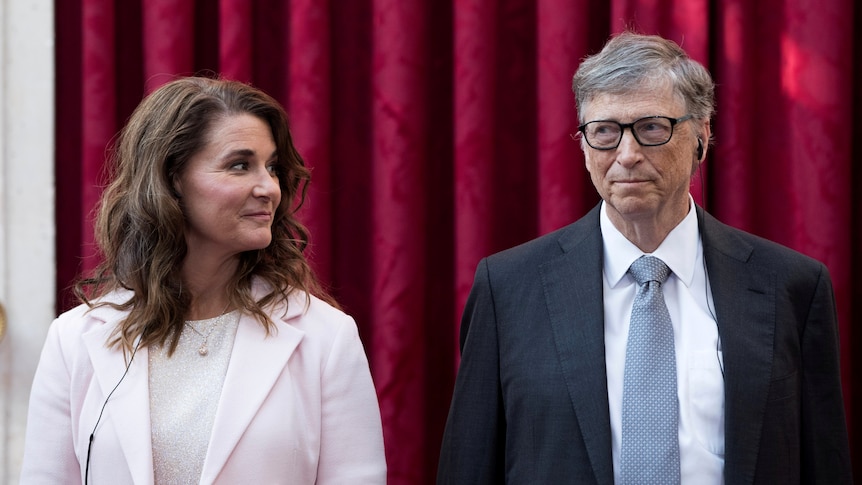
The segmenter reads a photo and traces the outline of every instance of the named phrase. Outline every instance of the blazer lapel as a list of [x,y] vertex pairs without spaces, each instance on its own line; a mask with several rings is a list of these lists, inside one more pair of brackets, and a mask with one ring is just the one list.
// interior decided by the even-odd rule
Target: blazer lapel
[[[104,414],[95,435],[98,440],[99,429],[105,434],[107,421],[112,423],[111,429],[115,432],[135,485],[149,485],[153,483],[153,472],[148,377],[148,353],[146,348],[138,348],[124,378],[127,363],[122,352],[116,349],[108,349],[106,345],[111,333],[120,319],[125,317],[125,313],[119,312],[108,307],[99,307],[91,311],[91,317],[105,321],[105,325],[97,325],[81,337],[91,359],[95,377],[106,399],[116,386],[116,390],[110,397],[110,401],[104,408]],[[101,410],[102,400],[99,404]]]
[[[303,338],[303,332],[277,318],[284,312],[282,307],[271,313],[276,324],[277,331],[267,336],[264,327],[252,316],[243,314],[240,320],[213,427],[210,444],[202,472],[201,483],[213,483],[224,466],[248,426],[283,372],[290,357]],[[305,301],[300,298],[291,298],[287,313],[282,318],[286,320],[298,316],[304,309]]]
[[542,265],[540,270],[557,351],[572,403],[598,484],[613,484],[613,469],[611,453],[611,439],[604,346],[604,334],[602,278],[602,243],[597,207],[563,234],[559,240],[562,254]]
[[704,251],[710,285],[714,301],[723,355],[725,379],[725,482],[730,483],[753,483],[757,457],[761,442],[761,432],[771,377],[775,326],[775,274],[750,262],[753,248],[730,229],[698,208],[702,230]]

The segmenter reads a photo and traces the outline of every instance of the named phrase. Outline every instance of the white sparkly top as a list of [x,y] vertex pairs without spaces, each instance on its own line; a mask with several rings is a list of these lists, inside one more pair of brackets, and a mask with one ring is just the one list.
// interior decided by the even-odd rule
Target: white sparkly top
[[[153,459],[155,483],[161,485],[199,483],[221,392],[232,351],[240,314],[238,310],[210,319],[187,322],[173,355],[168,357],[166,348],[153,346],[149,350],[149,377]],[[207,335],[205,356],[200,351]]]

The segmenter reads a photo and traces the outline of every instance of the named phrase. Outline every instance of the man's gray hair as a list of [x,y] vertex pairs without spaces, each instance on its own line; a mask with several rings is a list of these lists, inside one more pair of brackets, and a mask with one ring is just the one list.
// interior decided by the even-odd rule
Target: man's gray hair
[[699,119],[710,119],[714,111],[714,83],[707,69],[692,58],[676,43],[658,36],[637,34],[632,32],[624,32],[610,39],[599,53],[588,57],[582,62],[573,79],[572,89],[575,94],[579,121],[583,124],[586,105],[598,96],[604,94],[621,95],[645,88],[659,87],[669,82],[675,93],[683,99],[688,113]]

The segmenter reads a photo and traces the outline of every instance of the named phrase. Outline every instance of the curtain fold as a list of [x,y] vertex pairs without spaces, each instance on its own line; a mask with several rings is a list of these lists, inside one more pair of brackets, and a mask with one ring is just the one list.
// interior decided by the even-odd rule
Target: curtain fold
[[81,160],[90,160],[98,163],[81,163],[81,185],[76,186],[80,191],[82,212],[75,222],[81,225],[82,271],[88,271],[94,268],[98,260],[94,244],[94,231],[92,222],[93,210],[100,195],[103,178],[103,167],[101,161],[106,157],[106,140],[110,140],[117,131],[114,115],[116,111],[116,53],[114,49],[115,11],[111,2],[102,0],[86,0],[83,4],[82,34],[84,47],[81,70],[85,73],[82,78],[80,126],[81,130]]
[[537,41],[534,67],[537,74],[537,106],[534,114],[537,148],[536,152],[538,233],[543,234],[572,223],[572,214],[585,213],[599,198],[592,187],[579,144],[571,137],[577,132],[578,122],[571,86],[571,79],[583,53],[595,50],[606,40],[607,32],[589,27],[596,22],[590,11],[583,12],[572,2],[564,0],[539,2],[537,6]]
[[452,158],[454,165],[454,189],[455,292],[456,302],[453,322],[459,318],[459,309],[463,308],[473,280],[476,262],[491,251],[493,238],[492,224],[495,147],[494,104],[495,92],[496,24],[496,0],[462,0],[454,11],[454,67],[453,78],[454,92],[452,125],[454,132],[454,142]]
[[[304,209],[303,218],[311,233],[312,238],[310,251],[315,271],[327,282],[333,281],[333,209],[333,185],[332,163],[333,115],[332,91],[339,83],[332,80],[332,38],[329,2],[317,0],[292,1],[288,32],[284,33],[284,49],[287,54],[289,68],[286,75],[276,76],[290,120],[294,142],[302,151],[302,156],[312,170],[313,184],[309,187],[308,200]],[[276,61],[266,63],[278,65]]]
[[[141,9],[141,24],[140,31],[142,39],[142,64],[145,89],[149,92],[169,80],[177,73],[191,74],[194,69],[194,45],[195,34],[194,3],[174,0],[147,0],[145,8]],[[125,31],[119,35],[126,38]]]
[[252,68],[254,41],[259,30],[255,24],[255,19],[253,15],[253,3],[246,0],[219,0],[219,70],[220,74],[227,78],[248,82],[252,81]]
[[423,363],[427,349],[423,343],[422,330],[426,291],[426,269],[425,252],[427,226],[425,222],[426,191],[433,189],[423,183],[423,170],[427,162],[426,150],[429,134],[427,127],[427,73],[426,52],[428,47],[422,4],[397,0],[374,0],[372,4],[372,55],[371,102],[372,144],[371,191],[371,226],[365,236],[372,240],[371,263],[372,286],[367,296],[371,298],[371,321],[375,322],[371,342],[371,360],[380,401],[383,418],[389,425],[384,430],[384,439],[391,443],[403,436],[413,438],[399,442],[400,452],[387,457],[393,471],[410,470],[412,457],[421,456],[425,432],[423,418],[427,399],[413,400],[422,395],[426,373]]
[[[107,147],[143,95],[177,75],[204,73],[254,83],[281,101],[289,114],[294,141],[314,175],[302,216],[313,237],[308,253],[321,279],[358,323],[380,398],[391,484],[433,484],[439,445],[457,367],[459,319],[480,258],[564,226],[586,212],[599,200],[585,169],[579,143],[571,138],[578,124],[570,83],[580,59],[599,50],[609,35],[627,28],[672,38],[711,70],[717,82],[717,114],[713,121],[714,145],[691,189],[695,199],[723,221],[811,255],[827,264],[834,282],[841,328],[842,368],[848,417],[859,414],[853,371],[862,372],[862,359],[852,354],[862,339],[853,329],[862,325],[862,285],[851,276],[862,269],[862,203],[854,198],[853,188],[862,184],[862,152],[851,143],[862,135],[854,115],[862,106],[856,87],[862,82],[862,14],[851,0],[765,0],[757,2],[738,0],[613,0],[602,4],[585,0],[256,0],[127,0],[57,0],[57,207],[59,312],[72,305],[68,285],[98,262],[93,245],[92,213],[103,184]],[[857,451],[862,434],[853,423],[850,437]]]

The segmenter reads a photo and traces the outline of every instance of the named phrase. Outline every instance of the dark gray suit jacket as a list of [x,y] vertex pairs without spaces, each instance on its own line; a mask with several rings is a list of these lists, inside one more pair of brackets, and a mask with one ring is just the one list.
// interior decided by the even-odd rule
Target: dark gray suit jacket
[[[602,276],[603,261],[598,206],[589,215],[562,229],[480,261],[461,325],[461,361],[443,441],[437,484],[613,484],[613,471],[604,348]],[[725,369],[725,480],[727,484],[851,483],[851,467],[839,375],[838,332],[831,281],[825,265],[784,247],[724,225],[698,208],[707,272],[714,299]]]

